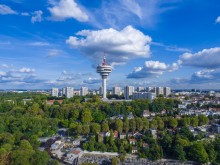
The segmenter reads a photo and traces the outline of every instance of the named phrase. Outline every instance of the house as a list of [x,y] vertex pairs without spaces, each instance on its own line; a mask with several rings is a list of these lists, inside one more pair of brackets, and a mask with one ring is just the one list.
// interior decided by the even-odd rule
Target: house
[[128,137],[132,137],[133,135],[133,133],[131,132],[129,132],[127,133]]
[[195,131],[193,127],[191,126],[189,126],[188,129],[193,133]]
[[136,132],[132,135],[137,139],[138,139],[143,135],[141,133],[137,132]]
[[218,124],[213,124],[212,127],[213,132],[216,133],[220,134],[220,125]]
[[78,159],[82,156],[84,152],[79,148],[76,148],[72,150],[68,153],[67,152],[66,159],[63,161],[66,162],[68,164],[78,164]]
[[114,139],[118,138],[118,131],[115,130],[113,133]]
[[157,130],[155,129],[150,129],[151,134],[155,140],[157,137]]
[[206,127],[202,126],[198,126],[200,127],[197,127],[197,130],[202,132],[206,132]]
[[55,141],[51,146],[51,150],[55,150],[59,149],[60,145],[61,145],[61,141],[59,140]]
[[120,133],[120,139],[125,139],[126,137],[126,133]]
[[130,144],[135,145],[136,143],[136,139],[132,138],[130,138],[129,141]]
[[106,137],[110,137],[110,133],[111,135],[110,131],[106,132],[105,135]]
[[144,110],[143,113],[143,117],[149,117],[150,115],[150,114],[149,110]]
[[127,117],[128,120],[133,119],[134,119],[134,117],[132,113],[131,111]]
[[149,146],[149,144],[147,143],[143,143],[142,146],[144,148],[148,148]]
[[72,142],[74,146],[79,146],[80,144],[80,139],[74,139],[76,140],[72,140],[74,141]]
[[156,116],[156,113],[152,112],[151,112],[150,116]]
[[48,105],[53,105],[55,101],[59,103],[60,104],[62,104],[63,100],[49,100],[45,103]]
[[160,112],[162,115],[166,114],[166,110],[163,110]]
[[132,147],[132,154],[136,154],[138,152],[137,147]]
[[104,141],[104,137],[109,137],[110,135],[110,131],[106,132],[99,132],[98,136],[98,140],[99,142],[103,142]]

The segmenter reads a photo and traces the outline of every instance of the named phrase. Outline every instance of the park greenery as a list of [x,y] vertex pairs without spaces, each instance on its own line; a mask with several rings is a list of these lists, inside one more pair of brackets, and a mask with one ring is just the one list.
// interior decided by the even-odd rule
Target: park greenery
[[[30,93],[0,93],[0,164],[28,165],[41,164],[58,164],[57,160],[52,160],[46,151],[39,151],[40,142],[38,141],[39,137],[48,137],[56,134],[59,128],[68,128],[68,135],[74,137],[83,136],[89,139],[81,145],[82,148],[89,151],[117,152],[121,154],[121,158],[128,153],[132,153],[132,147],[136,147],[140,158],[146,158],[150,160],[157,160],[163,158],[169,158],[184,161],[191,160],[200,163],[205,163],[209,162],[216,164],[220,164],[220,139],[217,138],[213,141],[203,140],[205,136],[203,133],[194,136],[188,126],[194,127],[201,126],[209,123],[211,119],[203,115],[197,116],[184,116],[179,118],[175,118],[178,113],[177,105],[179,101],[174,99],[159,97],[152,102],[142,99],[129,102],[115,102],[109,103],[101,101],[99,96],[92,96],[89,100],[85,102],[83,97],[76,96],[70,99],[63,98],[62,105],[56,100],[53,105],[47,105],[47,100],[61,98],[52,98],[44,94]],[[149,119],[143,117],[144,109],[157,114]],[[127,135],[124,139],[114,137],[115,133],[126,133]],[[110,132],[110,136],[100,138],[100,132]],[[133,137],[134,132],[139,132],[142,136],[137,138]],[[153,137],[151,130],[157,130],[157,138]],[[136,139],[135,144],[130,144],[130,138]],[[129,114],[133,114],[134,118],[128,119]],[[132,137],[128,137],[128,133],[132,133]],[[124,119],[116,117],[122,115]],[[165,110],[165,114],[159,113]],[[148,144],[144,148],[143,144]]]

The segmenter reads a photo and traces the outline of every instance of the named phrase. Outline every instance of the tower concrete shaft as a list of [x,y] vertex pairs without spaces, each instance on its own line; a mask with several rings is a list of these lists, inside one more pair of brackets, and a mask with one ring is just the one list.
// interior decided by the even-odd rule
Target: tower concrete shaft
[[103,99],[106,99],[106,93],[107,89],[106,88],[106,80],[108,79],[105,78],[103,79],[102,79],[103,93]]
[[103,62],[103,63],[97,67],[97,73],[99,73],[102,78],[102,86],[103,92],[102,90],[103,94],[103,99],[106,99],[107,84],[106,81],[108,76],[111,72],[112,71],[112,67],[109,65],[107,65],[105,56],[104,55]]

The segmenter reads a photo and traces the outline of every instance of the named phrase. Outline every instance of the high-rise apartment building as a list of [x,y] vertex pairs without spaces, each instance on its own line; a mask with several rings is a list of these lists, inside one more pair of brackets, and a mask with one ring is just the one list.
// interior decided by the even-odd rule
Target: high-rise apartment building
[[124,87],[124,96],[126,100],[129,100],[129,96],[131,96],[133,94],[134,90],[134,86],[128,86]]
[[66,87],[65,90],[65,94],[67,98],[72,98],[74,94],[74,89],[71,87]]
[[169,87],[165,87],[163,88],[164,90],[164,96],[169,96],[171,93],[171,88]]
[[58,97],[59,91],[59,89],[57,88],[52,88],[51,91],[51,96],[53,96]]
[[88,87],[81,87],[81,96],[86,96],[88,93]]
[[164,88],[162,87],[156,87],[156,96],[163,95],[164,95]]
[[133,100],[140,99],[147,99],[151,102],[155,97],[156,99],[156,94],[155,93],[147,92],[133,92],[132,98]]
[[121,95],[121,87],[118,87],[116,86],[112,88],[113,95]]
[[149,92],[156,93],[156,88],[154,87],[147,87],[146,90],[146,92]]
[[137,87],[137,92],[144,92],[145,90],[145,88],[143,87]]

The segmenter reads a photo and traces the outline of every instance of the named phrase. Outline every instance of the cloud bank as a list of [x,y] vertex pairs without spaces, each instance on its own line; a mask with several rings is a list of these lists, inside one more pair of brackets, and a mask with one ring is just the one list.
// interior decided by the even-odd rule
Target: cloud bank
[[138,67],[134,68],[134,69],[131,73],[127,75],[127,78],[146,78],[154,76],[162,75],[165,72],[171,72],[178,69],[179,67],[179,63],[173,63],[172,65],[168,65],[162,62],[156,61],[146,61],[143,67]]
[[128,60],[143,57],[148,58],[150,55],[150,48],[149,44],[151,41],[151,37],[142,33],[142,32],[136,29],[131,26],[128,26],[120,31],[118,31],[112,28],[93,31],[91,30],[84,30],[80,31],[74,36],[70,36],[66,43],[70,45],[73,48],[78,48],[84,55],[90,59],[96,64],[100,63],[100,60],[102,60],[103,52],[107,52],[107,57],[108,63],[118,65],[116,64],[126,63]]
[[78,5],[74,0],[61,0],[60,2],[56,4],[52,3],[51,4],[53,7],[48,8],[51,14],[51,20],[58,21],[63,21],[70,18],[73,18],[81,22],[85,22],[88,21],[88,16]]
[[17,12],[11,9],[9,6],[3,5],[0,4],[0,15],[4,15],[13,14],[17,14]]
[[203,50],[193,54],[191,53],[184,53],[181,57],[180,55],[180,60],[181,60],[183,65],[196,67],[205,68],[216,68],[220,67],[220,47],[214,47],[216,48],[204,49]]

